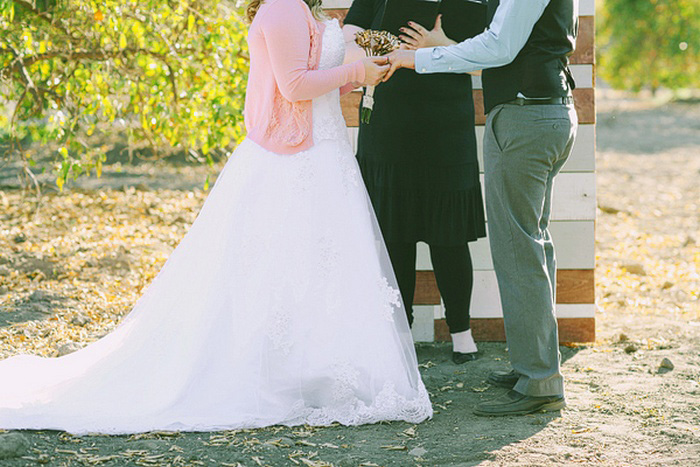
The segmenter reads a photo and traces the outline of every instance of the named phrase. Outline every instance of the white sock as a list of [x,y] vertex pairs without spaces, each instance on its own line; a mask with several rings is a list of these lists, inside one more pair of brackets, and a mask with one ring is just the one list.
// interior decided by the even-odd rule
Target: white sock
[[453,346],[453,351],[461,353],[473,353],[478,351],[477,347],[475,342],[472,336],[471,329],[459,333],[451,334]]

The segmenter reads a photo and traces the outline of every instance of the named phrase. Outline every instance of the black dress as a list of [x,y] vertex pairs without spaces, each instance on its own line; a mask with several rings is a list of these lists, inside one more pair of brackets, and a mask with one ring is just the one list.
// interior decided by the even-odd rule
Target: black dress
[[[412,243],[423,241],[431,245],[462,245],[485,236],[485,222],[477,156],[471,76],[464,74],[443,74],[421,75],[412,70],[399,70],[388,82],[378,85],[374,94],[375,101],[370,124],[360,124],[357,157],[384,236],[388,243]],[[379,29],[386,0],[354,0],[344,22],[365,29]]]

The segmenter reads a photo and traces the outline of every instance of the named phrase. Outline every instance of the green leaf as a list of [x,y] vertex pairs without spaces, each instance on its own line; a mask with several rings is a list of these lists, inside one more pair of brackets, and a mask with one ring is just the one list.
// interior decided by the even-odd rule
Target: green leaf
[[194,31],[195,22],[195,18],[193,14],[190,14],[188,18],[188,32],[190,32],[190,33]]
[[[58,164],[51,166],[59,186],[65,186],[68,175],[101,174],[103,168],[94,149],[104,141],[111,145],[127,144],[133,147],[150,148],[154,154],[169,154],[168,148],[193,149],[200,153],[199,163],[215,164],[216,148],[226,148],[241,141],[245,134],[242,115],[249,65],[244,7],[222,10],[217,0],[203,0],[196,2],[138,2],[122,0],[60,2],[53,0],[28,2],[43,10],[49,7],[53,26],[15,6],[22,2],[0,0],[0,69],[13,61],[6,45],[14,43],[25,56],[55,52],[63,55],[38,61],[27,68],[32,81],[52,92],[38,102],[26,98],[14,128],[17,138],[29,137],[40,144],[58,142],[60,149],[54,154]],[[0,102],[16,102],[27,85],[21,74],[9,74],[0,87]],[[71,49],[85,51],[100,48],[110,53],[133,48],[129,53],[116,57],[92,56],[75,59],[66,54],[63,29],[76,32],[71,40]],[[4,114],[0,116],[0,137],[5,137],[7,118]],[[690,44],[696,44],[692,39],[684,39]],[[39,169],[45,164],[37,163]]]

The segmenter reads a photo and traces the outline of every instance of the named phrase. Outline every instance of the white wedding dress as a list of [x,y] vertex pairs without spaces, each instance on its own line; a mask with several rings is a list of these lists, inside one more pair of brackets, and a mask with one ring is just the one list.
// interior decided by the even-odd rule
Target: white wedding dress
[[[113,434],[163,430],[204,431],[283,425],[363,424],[387,420],[423,421],[432,415],[431,403],[419,374],[413,343],[390,263],[350,145],[340,105],[338,90],[313,100],[314,147],[297,155],[276,155],[247,140],[242,143],[228,161],[193,225],[129,315],[114,332],[72,354],[54,359],[20,355],[0,362],[0,429],[56,429],[76,433],[100,432]],[[320,68],[339,66],[344,58],[344,40],[337,21],[329,21],[324,33]]]

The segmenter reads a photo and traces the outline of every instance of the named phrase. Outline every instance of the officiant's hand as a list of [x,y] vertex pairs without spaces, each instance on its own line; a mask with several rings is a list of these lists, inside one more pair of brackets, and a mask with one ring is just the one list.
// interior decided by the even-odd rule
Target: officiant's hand
[[405,43],[406,48],[413,49],[432,47],[453,45],[457,43],[447,37],[442,27],[441,15],[438,15],[433,30],[428,30],[419,24],[414,22],[409,22],[408,27],[404,27],[399,30],[404,33],[398,37]]
[[387,56],[390,64],[390,68],[383,80],[385,83],[394,73],[394,72],[400,68],[404,68],[415,69],[415,51],[411,50],[395,50]]
[[366,86],[374,86],[382,82],[390,68],[386,56],[382,56],[378,57],[374,56],[372,57],[367,57],[362,60],[365,70],[365,79],[362,84]]

